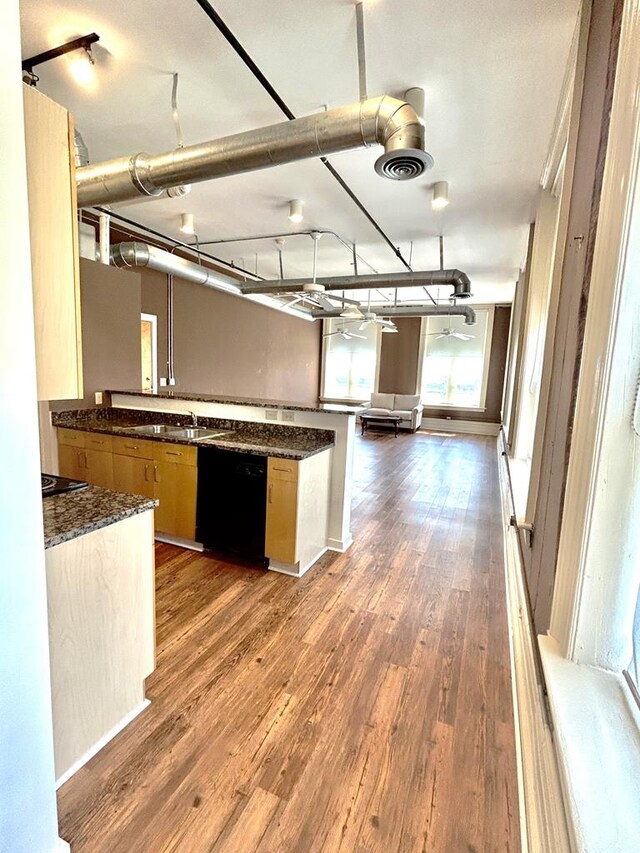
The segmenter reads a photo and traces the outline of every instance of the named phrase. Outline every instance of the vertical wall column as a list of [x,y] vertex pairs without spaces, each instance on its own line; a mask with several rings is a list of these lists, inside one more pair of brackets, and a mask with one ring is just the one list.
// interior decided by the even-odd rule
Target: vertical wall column
[[3,406],[0,422],[0,442],[5,450],[0,488],[0,517],[2,550],[0,585],[0,849],[20,853],[42,853],[69,848],[58,838],[55,790],[44,545],[41,498],[34,331],[26,173],[18,0],[5,0],[0,6],[0,151],[0,183],[3,188],[0,217],[0,393]]

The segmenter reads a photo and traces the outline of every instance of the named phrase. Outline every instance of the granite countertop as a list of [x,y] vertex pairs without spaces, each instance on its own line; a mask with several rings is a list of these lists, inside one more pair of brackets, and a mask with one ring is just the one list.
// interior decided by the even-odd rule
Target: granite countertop
[[83,489],[43,498],[44,542],[46,549],[122,520],[128,517],[153,509],[158,505],[158,501],[140,496],[119,493],[93,486]]
[[107,393],[131,396],[138,396],[161,399],[182,400],[192,402],[204,402],[239,405],[310,412],[325,412],[331,414],[337,414],[354,415],[360,412],[364,407],[358,404],[350,405],[317,402],[309,403],[272,399],[252,398],[239,396],[219,395],[212,395],[200,393],[178,391],[170,388],[156,393],[137,390],[121,390],[111,389]]
[[93,432],[134,437],[139,440],[214,447],[243,453],[293,459],[299,461],[333,447],[335,442],[334,431],[259,422],[250,422],[216,418],[198,417],[198,427],[230,430],[229,434],[219,438],[193,439],[180,438],[173,435],[156,435],[137,432],[134,427],[144,424],[163,423],[185,426],[185,416],[174,413],[115,408],[99,408],[95,409],[71,410],[52,413],[52,424],[57,427]]

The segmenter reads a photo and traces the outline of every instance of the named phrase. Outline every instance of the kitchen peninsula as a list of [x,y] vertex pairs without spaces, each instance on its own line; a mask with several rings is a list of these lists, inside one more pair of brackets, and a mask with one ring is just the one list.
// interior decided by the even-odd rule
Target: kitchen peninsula
[[196,416],[191,407],[185,412],[184,405],[179,410],[106,407],[53,413],[53,424],[57,429],[60,473],[118,491],[143,495],[160,501],[156,513],[156,538],[183,546],[235,552],[264,562],[268,569],[299,577],[329,548],[328,529],[331,500],[332,461],[336,438],[334,430],[228,417],[236,411],[213,417],[210,412]]
[[140,496],[119,494],[93,486],[81,490],[45,497],[43,506],[55,768],[57,784],[62,784],[99,749],[148,705],[143,682],[155,667],[155,608],[153,536],[153,512],[156,502]]
[[252,424],[276,424],[303,427],[319,430],[332,430],[335,437],[331,463],[327,548],[341,552],[345,552],[353,540],[351,529],[351,490],[356,416],[362,407],[321,403],[308,403],[236,396],[192,393],[169,388],[158,393],[115,390],[110,391],[112,406],[154,412],[194,413],[199,417],[226,418],[246,422],[247,429]]

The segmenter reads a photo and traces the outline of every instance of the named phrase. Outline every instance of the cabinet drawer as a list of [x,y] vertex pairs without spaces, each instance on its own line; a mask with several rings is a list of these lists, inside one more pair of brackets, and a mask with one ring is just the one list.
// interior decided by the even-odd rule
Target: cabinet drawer
[[112,436],[112,449],[113,453],[131,457],[149,459],[153,459],[153,442],[120,436]]
[[58,440],[60,444],[64,444],[68,446],[83,448],[85,447],[85,434],[79,431],[62,428],[58,428]]
[[270,457],[268,459],[268,477],[270,481],[278,480],[283,481],[297,481],[298,477],[298,462],[294,460],[281,459]]
[[84,444],[85,448],[106,451],[112,451],[112,436],[106,434],[92,433],[86,433],[84,437],[85,442]]
[[162,442],[154,443],[153,454],[154,460],[158,462],[166,462],[189,465],[195,467],[197,463],[197,448],[194,446],[170,444]]

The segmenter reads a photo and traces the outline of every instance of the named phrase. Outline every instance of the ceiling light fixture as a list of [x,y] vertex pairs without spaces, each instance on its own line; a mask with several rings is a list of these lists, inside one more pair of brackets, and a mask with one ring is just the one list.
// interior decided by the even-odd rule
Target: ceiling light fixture
[[289,221],[295,224],[300,224],[303,220],[303,204],[301,200],[297,199],[289,201],[289,213],[288,217]]
[[94,59],[91,53],[91,45],[97,42],[100,38],[95,32],[73,40],[60,46],[25,59],[22,63],[22,69],[26,76],[26,82],[35,86],[38,78],[33,71],[34,67],[63,55],[69,54],[75,51],[79,52],[77,57],[73,57],[69,67],[72,74],[76,80],[84,85],[92,83],[94,79]]
[[191,235],[195,235],[194,220],[194,215],[191,213],[182,213],[181,216],[181,220],[180,231],[185,234]]
[[442,210],[449,204],[448,185],[448,181],[438,181],[433,186],[432,209],[435,210]]
[[91,85],[95,79],[95,61],[92,55],[90,47],[84,46],[78,51],[69,56],[69,70],[73,78],[82,85],[87,86]]

